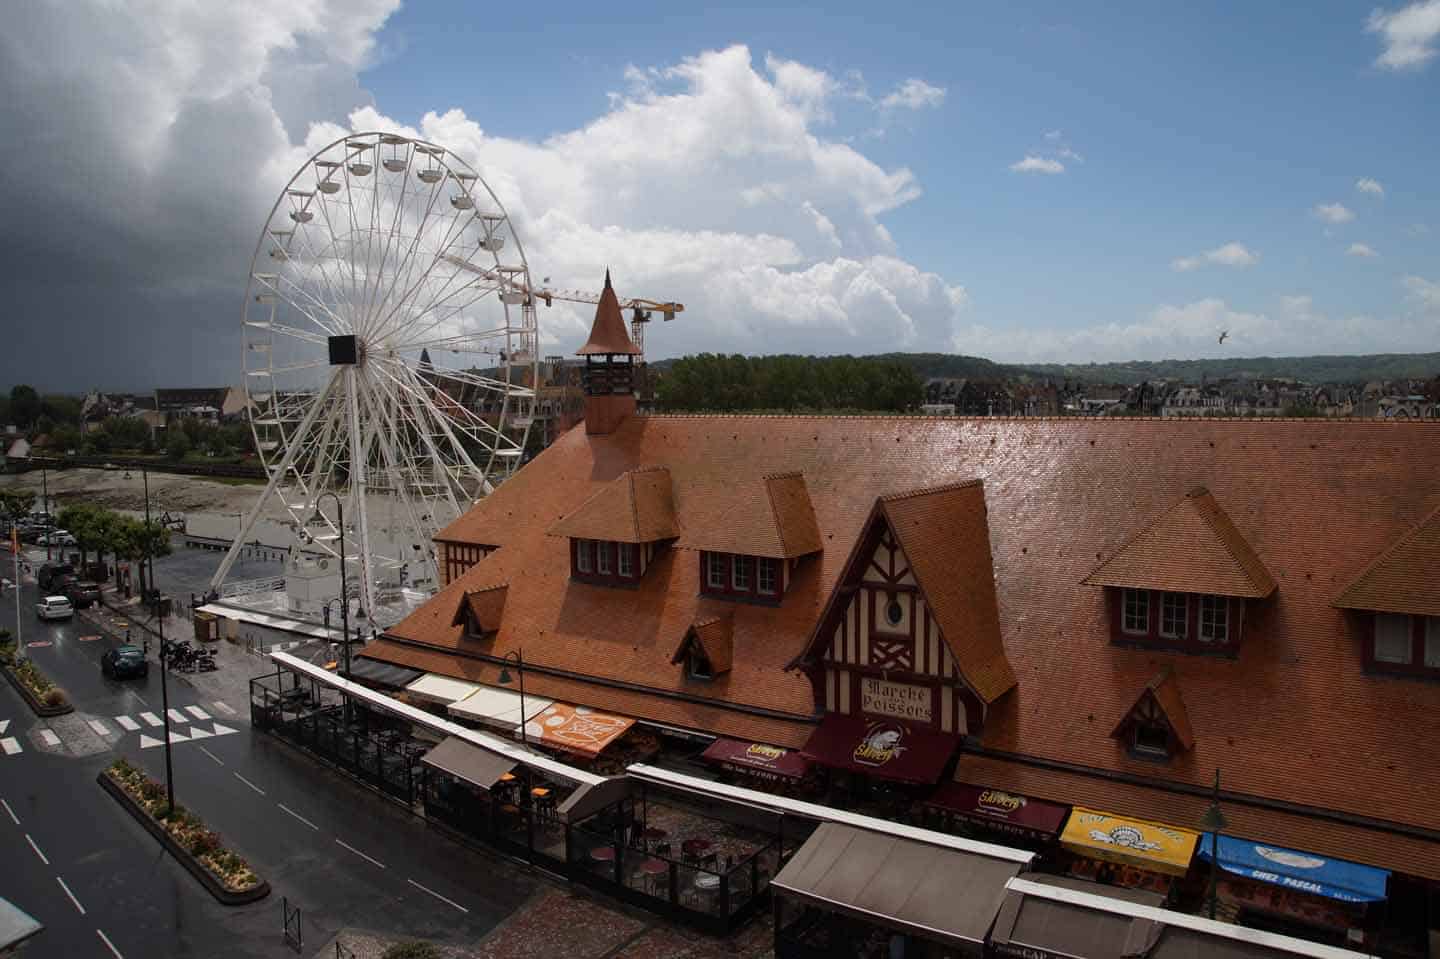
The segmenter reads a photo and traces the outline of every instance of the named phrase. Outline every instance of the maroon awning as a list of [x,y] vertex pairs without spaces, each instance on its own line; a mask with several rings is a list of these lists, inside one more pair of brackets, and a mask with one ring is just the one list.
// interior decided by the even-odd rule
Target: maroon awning
[[924,802],[928,805],[943,809],[988,826],[1010,832],[1036,834],[1051,838],[1060,832],[1070,807],[992,789],[952,781],[944,784]]
[[832,713],[826,716],[801,751],[804,757],[824,765],[894,780],[915,783],[934,783],[959,744],[958,736],[938,732],[928,727],[892,719],[876,719]]
[[720,737],[706,749],[700,758],[726,768],[770,779],[801,779],[809,772],[809,762],[796,751],[760,743],[739,741]]

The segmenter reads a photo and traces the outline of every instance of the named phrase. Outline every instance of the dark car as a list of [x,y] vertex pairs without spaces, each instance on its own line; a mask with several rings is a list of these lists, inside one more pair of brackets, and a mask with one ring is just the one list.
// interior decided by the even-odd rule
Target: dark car
[[123,645],[107,651],[102,657],[101,662],[102,675],[116,679],[139,676],[144,677],[148,675],[148,662],[141,647],[133,645]]
[[77,609],[85,609],[99,602],[101,598],[99,585],[93,581],[83,580],[77,580],[66,585],[63,590],[63,594],[68,597]]
[[56,582],[57,578],[64,576],[72,576],[75,572],[73,566],[67,563],[47,563],[41,566],[37,577],[39,586],[43,590],[55,590],[64,584]]

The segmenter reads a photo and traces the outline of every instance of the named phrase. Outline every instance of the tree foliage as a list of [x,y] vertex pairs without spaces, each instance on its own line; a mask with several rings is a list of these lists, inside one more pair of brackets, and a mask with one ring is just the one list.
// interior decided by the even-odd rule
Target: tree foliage
[[659,380],[656,397],[661,408],[670,411],[809,410],[840,410],[901,412],[923,403],[923,385],[917,375],[903,364],[889,360],[844,356],[819,358],[789,355],[755,357],[706,353],[675,360]]
[[9,400],[10,415],[21,428],[28,429],[34,426],[41,413],[41,402],[37,391],[29,385],[20,384],[11,388]]
[[28,515],[33,507],[35,496],[33,491],[18,489],[0,489],[0,516],[7,524]]

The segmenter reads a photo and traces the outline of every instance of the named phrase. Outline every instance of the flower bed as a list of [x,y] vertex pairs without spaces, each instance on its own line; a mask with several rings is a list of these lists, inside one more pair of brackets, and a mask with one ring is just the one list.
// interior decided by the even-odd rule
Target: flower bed
[[259,899],[269,892],[268,883],[258,877],[243,858],[225,848],[219,835],[205,826],[202,820],[179,805],[167,813],[165,788],[124,759],[119,759],[101,774],[102,785],[109,784],[113,791],[117,791],[145,818],[141,821],[178,854],[185,865],[203,881],[207,879],[216,886],[210,890],[225,904],[238,904]]
[[8,632],[0,631],[0,666],[13,686],[20,692],[35,713],[44,718],[68,713],[74,711],[64,692],[49,679],[34,663],[31,658],[17,659],[15,641],[10,638]]

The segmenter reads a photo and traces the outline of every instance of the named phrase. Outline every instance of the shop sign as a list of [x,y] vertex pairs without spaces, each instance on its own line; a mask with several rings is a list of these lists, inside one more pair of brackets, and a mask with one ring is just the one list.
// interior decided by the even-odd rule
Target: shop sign
[[1013,959],[1062,959],[1061,954],[1046,949],[1011,943],[1005,943],[991,942],[993,955]]
[[1062,843],[1083,855],[1118,863],[1128,863],[1174,875],[1183,875],[1189,864],[1200,834],[1191,831],[1151,822],[1131,819],[1075,807],[1062,835]]
[[877,722],[869,725],[865,736],[856,746],[853,753],[854,762],[863,766],[880,767],[901,756],[908,748],[903,742],[905,727],[899,724],[886,722]]
[[895,682],[869,676],[861,678],[861,706],[864,713],[924,722],[931,722],[933,693],[930,687]]

